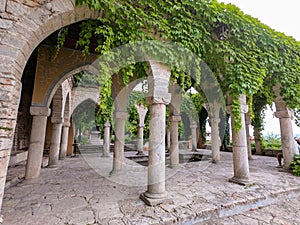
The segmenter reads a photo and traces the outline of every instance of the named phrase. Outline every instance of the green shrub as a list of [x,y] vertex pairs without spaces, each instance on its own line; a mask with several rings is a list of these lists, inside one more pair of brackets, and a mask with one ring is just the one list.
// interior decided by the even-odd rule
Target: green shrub
[[290,167],[292,171],[295,176],[300,176],[300,155],[296,155],[294,156],[294,160],[291,164]]
[[272,149],[280,149],[281,147],[281,139],[279,135],[268,135],[263,138],[261,142],[262,142],[262,148],[265,149],[267,148]]
[[89,140],[87,136],[82,136],[81,140],[81,144],[84,144],[82,145],[87,144],[89,143]]

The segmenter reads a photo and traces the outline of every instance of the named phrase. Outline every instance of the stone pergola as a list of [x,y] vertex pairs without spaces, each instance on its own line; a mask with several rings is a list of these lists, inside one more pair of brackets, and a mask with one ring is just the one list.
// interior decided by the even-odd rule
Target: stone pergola
[[[69,152],[67,146],[74,144],[70,140],[72,131],[70,119],[78,98],[73,96],[69,78],[78,72],[90,69],[97,56],[93,54],[83,57],[80,51],[63,47],[56,57],[53,58],[52,47],[43,44],[43,40],[53,33],[65,26],[89,19],[97,19],[100,12],[92,11],[87,6],[75,6],[75,1],[71,0],[34,1],[19,1],[7,0],[0,2],[0,85],[0,166],[0,209],[2,204],[8,165],[16,129],[17,120],[23,119],[22,114],[28,116],[27,120],[31,122],[28,150],[28,156],[26,170],[26,179],[39,178],[45,141],[47,137],[47,128],[52,130],[50,139],[49,165],[55,166],[59,159],[64,159]],[[170,152],[171,156],[171,167],[178,168],[178,123],[180,119],[180,99],[173,87],[169,87],[170,66],[148,59],[150,71],[148,78],[149,90],[146,103],[150,106],[150,123],[148,181],[147,189],[140,197],[149,205],[159,204],[168,198],[166,189],[165,162],[166,105],[173,105],[170,116],[171,128]],[[246,96],[240,95],[242,128],[236,131],[233,116],[232,118],[233,156],[233,176],[230,181],[246,185],[250,180],[245,115],[249,109],[246,103]],[[113,83],[117,90],[115,94],[114,128],[116,133],[112,175],[122,171],[122,167],[124,155],[124,130],[127,113],[125,109],[126,98],[131,91],[131,87],[126,89],[124,94],[118,95],[123,87],[119,87],[112,77]],[[293,156],[293,135],[291,125],[291,114],[280,94],[280,85],[274,87],[276,111],[276,116],[280,119],[282,142],[284,153],[285,167],[288,168]],[[218,117],[210,116],[213,134],[213,161],[220,161],[217,146],[219,142],[217,132]],[[23,78],[29,76],[32,84],[25,94],[26,87],[22,86]],[[228,97],[227,110],[231,113],[231,103]],[[20,101],[25,104],[18,116]],[[37,65],[33,68],[27,67],[32,63]],[[106,128],[110,128],[107,123]]]

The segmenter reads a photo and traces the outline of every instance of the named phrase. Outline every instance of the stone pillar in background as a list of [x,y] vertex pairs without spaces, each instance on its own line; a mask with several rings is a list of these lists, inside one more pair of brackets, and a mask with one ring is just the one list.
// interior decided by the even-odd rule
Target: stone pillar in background
[[49,166],[54,166],[58,164],[59,154],[61,138],[61,134],[62,128],[63,118],[56,118],[52,117],[51,119],[52,127],[52,132],[50,148],[49,155]]
[[68,138],[68,143],[67,152],[67,156],[71,156],[73,153],[74,137],[74,129],[73,124],[71,121],[70,124]]
[[218,163],[220,160],[220,148],[221,144],[219,128],[220,119],[219,116],[221,107],[220,103],[216,102],[214,102],[209,104],[209,108],[208,112],[209,116],[209,123],[211,127],[211,140],[212,158],[212,162],[214,163]]
[[246,185],[249,181],[249,168],[248,155],[247,142],[245,124],[245,115],[248,111],[248,107],[246,103],[246,96],[242,94],[239,98],[240,103],[241,107],[241,129],[238,131],[236,130],[234,120],[235,120],[234,116],[231,111],[230,104],[231,106],[231,102],[229,102],[229,105],[228,110],[231,114],[232,139],[233,153],[234,176],[229,180],[229,181],[243,185]]
[[114,126],[115,134],[114,150],[113,161],[113,170],[112,168],[111,174],[116,174],[122,172],[123,172],[124,156],[125,128],[125,122],[127,118],[128,114],[127,112],[123,111],[116,111],[114,112],[114,116],[115,128]]
[[169,105],[169,109],[170,133],[170,145],[169,149],[170,157],[170,167],[176,169],[179,165],[179,139],[178,128],[178,124],[181,120],[180,111],[180,107],[182,99],[181,87],[179,85],[175,84],[170,84],[169,87],[169,91],[171,94],[171,101]]
[[64,122],[62,126],[63,127],[62,130],[62,136],[61,141],[60,154],[59,159],[65,159],[67,154],[68,143],[68,139],[70,123],[68,122]]
[[276,108],[275,117],[279,118],[280,125],[281,139],[281,149],[282,147],[284,161],[283,164],[284,169],[289,169],[290,165],[294,158],[294,140],[293,133],[291,117],[292,119],[292,113],[287,107],[286,103],[283,98],[280,94],[280,90],[281,86],[279,85],[272,87],[276,97],[275,100],[275,106]]
[[166,150],[169,151],[170,149],[170,127],[169,129],[167,124],[166,126],[166,143],[167,141],[166,146]]
[[250,137],[250,123],[251,121],[249,112],[245,114],[245,125],[246,131],[247,143],[248,155],[248,159],[251,160],[253,159],[252,154],[251,146]]
[[109,121],[108,119],[104,125],[104,131],[103,148],[103,153],[102,157],[109,157],[110,153],[110,128],[111,126]]
[[30,142],[26,167],[25,175],[25,179],[30,179],[39,177],[40,172],[42,163],[43,154],[47,122],[47,118],[50,114],[50,109],[47,107],[30,107],[30,114],[33,116],[32,121],[31,134],[30,138]]
[[178,124],[181,120],[181,116],[179,115],[174,115],[169,117],[170,125],[170,151],[169,149],[170,157],[170,167],[173,168],[177,168],[179,165],[179,150],[178,131]]
[[192,143],[192,151],[196,151],[197,149],[197,123],[193,120],[195,119],[190,118],[190,127],[191,131]]
[[209,122],[211,127],[211,140],[212,158],[212,162],[214,163],[218,163],[220,160],[220,145],[219,128],[220,118],[212,118],[208,120],[210,121]]
[[260,128],[254,127],[254,131],[255,145],[256,153],[257,155],[261,155],[262,153],[261,138],[261,133],[259,129]]
[[143,150],[143,136],[144,122],[146,114],[148,110],[146,106],[142,105],[135,105],[137,109],[139,116],[138,133],[137,147],[138,155],[144,155]]

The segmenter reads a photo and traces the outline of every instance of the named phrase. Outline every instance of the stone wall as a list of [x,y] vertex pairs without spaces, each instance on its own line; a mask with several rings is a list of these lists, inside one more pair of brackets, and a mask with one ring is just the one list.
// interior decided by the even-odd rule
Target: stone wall
[[86,6],[75,7],[75,0],[28,0],[24,1],[6,0],[0,1],[0,208],[1,208],[8,163],[12,145],[19,105],[21,89],[21,80],[25,66],[29,59],[32,53],[41,42],[48,36],[55,31],[67,25],[90,18],[97,18],[100,13],[89,10]]

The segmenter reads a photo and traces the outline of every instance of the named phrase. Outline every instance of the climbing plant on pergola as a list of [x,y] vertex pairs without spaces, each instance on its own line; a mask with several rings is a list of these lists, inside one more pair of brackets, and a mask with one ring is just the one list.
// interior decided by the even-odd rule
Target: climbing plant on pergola
[[[272,92],[272,88],[276,83],[281,83],[281,93],[290,108],[296,108],[299,104],[300,54],[299,43],[292,38],[278,32],[263,24],[258,20],[246,15],[235,6],[230,4],[219,3],[215,0],[182,1],[160,0],[121,0],[117,1],[105,0],[77,0],[75,4],[86,4],[92,9],[100,11],[101,15],[97,21],[86,21],[82,23],[80,37],[78,44],[82,49],[83,54],[89,54],[90,38],[95,35],[99,36],[96,51],[99,55],[107,53],[112,49],[123,44],[144,40],[157,40],[167,42],[176,42],[199,56],[210,68],[221,85],[222,91],[233,98],[232,112],[235,117],[236,130],[241,128],[240,107],[238,99],[241,94],[246,94],[252,110],[253,95],[263,87],[266,91]],[[165,55],[168,62],[172,62],[172,79],[179,83],[183,88],[193,85],[198,85],[201,77],[201,71],[193,71],[196,80],[192,81],[184,65],[174,57],[174,52],[166,50]],[[121,71],[125,83],[137,71],[146,71],[146,64],[139,64],[138,67],[130,65]],[[104,96],[108,96],[111,84],[106,82],[103,89]],[[102,65],[102,73],[109,72],[109,69]],[[268,98],[274,95],[268,94]],[[105,97],[101,100],[106,102]]]

